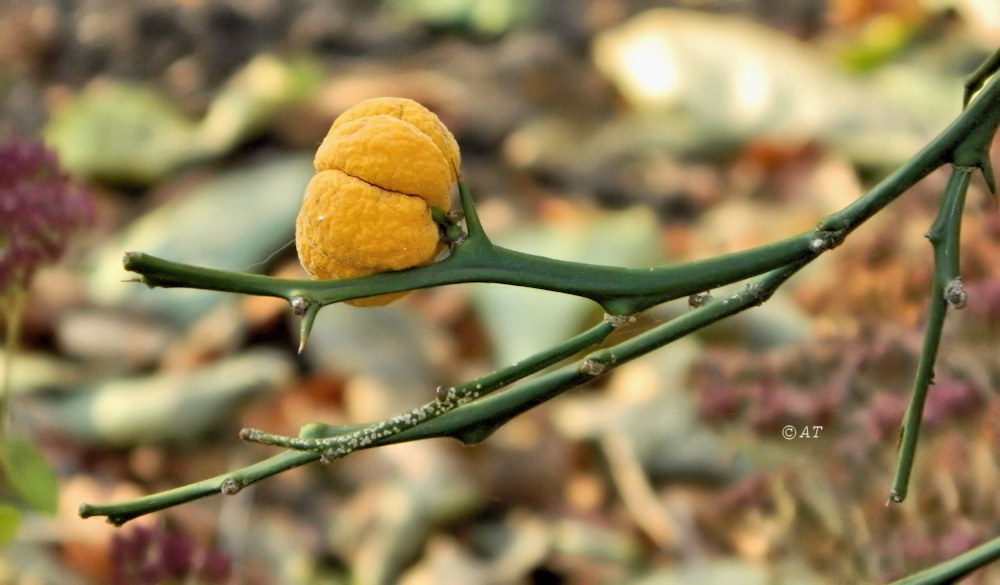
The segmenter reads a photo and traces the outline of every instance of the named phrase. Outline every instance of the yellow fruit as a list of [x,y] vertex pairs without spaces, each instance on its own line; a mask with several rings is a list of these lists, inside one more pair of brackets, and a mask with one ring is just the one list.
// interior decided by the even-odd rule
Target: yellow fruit
[[[432,219],[428,206],[422,199],[384,190],[336,170],[318,172],[309,183],[296,224],[303,246],[333,260],[337,263],[368,271],[372,273],[399,270],[430,262],[437,253],[439,241],[438,228]],[[319,272],[309,271],[319,278],[344,277],[336,274],[327,275],[321,266]]]
[[360,118],[381,115],[391,116],[411,124],[429,137],[442,153],[452,169],[453,181],[457,180],[461,162],[458,145],[453,135],[436,115],[418,102],[406,98],[392,97],[377,97],[360,102],[342,113],[334,123],[331,130],[340,124]]
[[[317,152],[314,162],[317,173],[308,185],[296,223],[296,245],[301,264],[316,279],[350,278],[430,264],[442,249],[438,227],[431,217],[431,207],[450,209],[450,193],[458,175],[459,154],[454,138],[433,114],[415,102],[398,98],[378,98],[360,103],[336,120]],[[382,305],[402,297],[407,293],[394,293],[352,300],[348,303],[364,306]]]
[[334,125],[319,148],[314,163],[316,170],[338,169],[387,190],[423,198],[431,206],[445,209],[449,208],[451,187],[455,181],[448,161],[428,136],[408,122],[390,116],[375,115]]

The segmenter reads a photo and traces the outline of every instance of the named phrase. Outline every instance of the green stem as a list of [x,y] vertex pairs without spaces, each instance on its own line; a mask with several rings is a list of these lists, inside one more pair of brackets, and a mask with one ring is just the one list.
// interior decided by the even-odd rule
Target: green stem
[[183,287],[277,297],[289,300],[300,297],[320,306],[372,295],[467,282],[491,282],[554,291],[592,299],[613,315],[629,315],[664,302],[753,277],[786,264],[817,255],[816,242],[829,240],[830,235],[812,231],[788,239],[749,250],[673,266],[642,269],[631,269],[557,260],[514,251],[493,245],[481,245],[470,240],[459,246],[448,259],[428,266],[402,271],[334,281],[281,279],[187,265],[136,252],[126,253],[125,269],[141,274],[143,282],[152,287]]
[[989,170],[988,149],[1000,123],[1000,76],[993,76],[966,109],[933,140],[912,158],[882,181],[867,194],[842,210],[829,216],[820,223],[820,229],[840,231],[845,235],[879,211],[910,187],[918,182],[932,171],[947,163],[980,168],[989,182],[992,174]]
[[[725,256],[668,267],[639,270],[556,261],[495,247],[483,232],[467,187],[459,184],[469,237],[447,260],[424,268],[341,281],[282,280],[179,264],[138,253],[126,254],[125,267],[140,274],[148,286],[188,287],[285,298],[307,318],[325,304],[372,295],[461,282],[497,282],[574,294],[595,300],[613,315],[628,315],[662,302],[762,274],[762,278],[734,296],[711,300],[688,313],[625,342],[596,351],[575,364],[544,374],[505,391],[470,401],[422,423],[375,440],[370,446],[450,435],[467,442],[480,441],[512,417],[563,392],[709,324],[763,302],[792,275],[824,251],[837,245],[846,235],[940,165],[951,162],[967,169],[980,168],[993,189],[992,173],[985,153],[1000,121],[1000,81],[983,73],[977,81],[982,88],[965,111],[923,150],[859,200],[822,221],[817,229],[773,244]],[[130,502],[80,507],[83,516],[105,515],[118,524],[140,515],[215,493],[232,493],[252,482],[321,457],[317,452],[287,452],[239,471]],[[374,425],[340,427],[313,425],[305,428],[301,437],[314,440],[324,435],[342,438]],[[524,377],[529,368],[522,364],[507,369],[511,379],[497,380],[498,387]]]
[[700,307],[617,345],[592,352],[580,361],[481,400],[445,415],[426,425],[422,425],[398,436],[393,442],[397,442],[448,436],[468,436],[484,438],[514,417],[573,388],[607,373],[628,362],[725,318],[757,305],[767,299],[776,288],[807,262],[801,262],[775,271],[763,277],[760,281],[729,297],[710,300]]
[[141,275],[143,282],[152,287],[183,287],[279,297],[290,301],[297,296],[322,305],[378,294],[468,282],[492,282],[550,290],[592,299],[613,315],[628,315],[667,301],[750,278],[809,257],[838,244],[849,233],[942,164],[949,162],[982,169],[988,181],[992,176],[985,151],[1000,122],[1000,83],[994,76],[965,110],[925,148],[857,201],[824,219],[816,229],[778,242],[735,253],[672,266],[644,269],[633,269],[554,260],[493,246],[483,233],[465,184],[459,184],[470,236],[448,259],[425,267],[352,279],[325,281],[283,279],[205,268],[178,263],[135,252],[125,253],[125,268]]
[[[246,440],[291,449],[313,451],[321,454],[325,460],[339,459],[358,449],[387,444],[392,438],[405,432],[418,425],[423,425],[455,409],[492,393],[499,389],[538,372],[604,340],[616,327],[621,320],[614,318],[608,318],[586,331],[564,342],[507,367],[467,383],[446,389],[440,387],[437,399],[422,405],[408,412],[376,423],[348,428],[317,423],[308,425],[297,438],[270,434],[254,429],[245,429],[240,436]],[[477,442],[486,437],[456,437],[468,443]]]
[[25,289],[18,285],[13,285],[3,296],[3,316],[5,320],[5,335],[3,360],[0,366],[3,370],[3,376],[0,382],[0,440],[6,439],[11,417],[10,408],[10,399],[13,382],[13,367],[14,357],[19,344],[21,321],[26,293]]
[[901,502],[906,497],[928,390],[934,379],[934,366],[938,351],[950,293],[961,292],[959,276],[959,252],[962,212],[973,169],[955,167],[952,173],[938,214],[928,234],[934,251],[935,272],[930,293],[931,297],[920,360],[918,364],[910,399],[901,428],[898,463],[890,493],[890,501]]
[[[573,388],[607,373],[615,368],[720,320],[762,303],[768,299],[778,287],[808,262],[804,261],[781,268],[766,275],[757,282],[749,284],[744,290],[728,297],[711,299],[698,308],[622,343],[592,352],[579,361],[513,387],[505,391],[481,398],[429,420],[396,433],[382,437],[365,447],[377,446],[430,438],[453,437],[468,443],[481,441],[512,418]],[[287,448],[315,449],[315,443],[284,443]],[[336,439],[343,435],[337,427],[329,427]]]
[[891,583],[888,585],[945,585],[957,583],[961,579],[978,569],[1000,558],[1000,537],[997,537],[951,559],[929,568]]
[[78,510],[81,517],[105,516],[111,524],[120,526],[132,519],[208,496],[221,494],[232,495],[249,485],[266,478],[299,466],[318,460],[319,454],[306,452],[288,451],[241,469],[195,483],[123,502],[108,504],[81,504]]
[[967,107],[972,98],[982,87],[985,82],[1000,69],[1000,47],[967,77],[964,86],[963,107]]
[[[398,433],[386,435],[356,448],[360,449],[435,437],[454,437],[468,443],[480,442],[513,417],[582,383],[593,379],[631,360],[715,322],[764,302],[778,286],[808,262],[803,262],[783,268],[765,276],[761,281],[730,297],[710,300],[696,309],[612,348],[598,351],[573,364],[548,373],[503,392],[474,400]],[[83,504],[79,510],[82,517],[106,516],[110,522],[119,525],[140,516],[204,497],[221,493],[232,493],[252,483],[292,468],[320,459],[320,453],[306,450],[286,452],[240,470],[196,483],[129,501],[99,505]],[[316,424],[305,427],[302,436],[311,439],[346,437],[361,430],[381,427],[381,422],[370,425],[343,427]],[[510,383],[509,376],[521,376],[520,368],[544,367],[540,356],[536,355],[519,364],[486,376],[474,383],[502,386]],[[583,346],[585,341],[596,343],[611,331],[614,321],[608,320],[576,338]],[[565,358],[573,353],[568,345],[572,340],[561,345],[567,352]],[[554,349],[547,352],[553,360],[557,357]],[[307,443],[303,447],[311,447],[316,443]]]
[[[98,505],[82,504],[79,510],[81,517],[106,516],[111,523],[119,525],[140,516],[220,493],[231,495],[251,484],[290,469],[321,459],[318,451],[299,450],[286,452],[236,471],[221,475],[192,484],[124,502]],[[524,360],[520,364],[499,370],[451,390],[454,407],[468,402],[461,397],[477,393],[484,395],[532,373],[539,371],[605,339],[616,328],[616,320],[609,319],[558,346]],[[341,437],[340,441],[330,441],[322,450],[335,449],[342,445],[364,445],[368,447],[387,442],[373,442],[372,438],[385,431],[387,423],[394,425],[404,424],[406,416],[413,418],[422,415],[416,411],[429,406],[424,405],[413,412],[373,424],[336,426],[315,423],[304,427],[300,437],[306,441],[322,441],[326,438]],[[261,433],[257,436],[246,437],[264,443],[275,444],[266,440],[267,435]],[[431,402],[430,407],[440,403]]]

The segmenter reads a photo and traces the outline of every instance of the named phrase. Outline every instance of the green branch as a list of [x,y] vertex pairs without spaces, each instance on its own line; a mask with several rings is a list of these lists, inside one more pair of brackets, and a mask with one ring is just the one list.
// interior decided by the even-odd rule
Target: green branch
[[[618,318],[608,318],[590,329],[554,347],[528,358],[515,366],[507,367],[460,386],[443,390],[436,400],[421,406],[408,413],[372,424],[333,426],[316,423],[303,428],[300,435],[305,441],[312,437],[341,437],[336,441],[329,441],[323,450],[327,459],[342,457],[348,453],[335,450],[353,450],[385,444],[386,429],[399,429],[427,422],[443,414],[572,356],[582,350],[600,343],[622,322]],[[295,467],[320,459],[320,452],[286,452],[237,471],[217,476],[203,481],[122,503],[100,505],[82,504],[78,510],[82,517],[106,516],[110,522],[119,525],[137,517],[208,496],[220,494],[233,495],[248,485]],[[274,444],[283,437],[268,442],[269,435],[248,428],[240,434],[245,440]],[[474,438],[468,437],[467,442],[474,442]]]
[[5,335],[3,345],[3,354],[0,364],[2,371],[0,375],[0,441],[6,440],[11,417],[10,410],[10,398],[13,388],[13,368],[14,356],[18,348],[20,332],[20,327],[27,291],[19,284],[14,284],[6,291],[0,291],[0,317],[5,321]]
[[460,183],[460,193],[469,233],[468,240],[456,246],[453,254],[442,262],[408,270],[334,281],[284,279],[206,268],[178,263],[136,252],[125,253],[124,268],[140,275],[140,280],[151,287],[183,287],[276,297],[320,306],[373,295],[468,282],[490,282],[543,289],[590,298],[612,315],[630,315],[663,302],[750,278],[811,256],[836,245],[852,231],[938,167],[948,163],[981,169],[992,186],[992,172],[989,165],[988,146],[1000,121],[1000,83],[993,77],[965,110],[925,148],[857,201],[820,222],[818,228],[781,241],[732,254],[670,266],[645,269],[632,269],[555,260],[509,250],[492,244],[481,228],[468,189]]
[[952,173],[938,214],[927,236],[933,246],[935,269],[930,296],[930,304],[920,360],[918,364],[910,399],[901,428],[899,454],[896,471],[890,494],[890,501],[901,502],[906,496],[927,394],[930,385],[934,383],[934,369],[947,308],[961,308],[965,306],[966,296],[959,274],[959,250],[962,213],[973,169],[955,167]]
[[[853,204],[821,221],[816,229],[767,245],[732,254],[665,267],[630,269],[553,260],[496,247],[483,231],[470,194],[464,183],[459,185],[468,237],[463,241],[454,221],[439,212],[434,219],[443,225],[453,251],[445,261],[421,268],[338,281],[288,280],[184,265],[138,253],[126,253],[125,266],[151,287],[185,287],[278,297],[287,300],[301,320],[303,344],[319,309],[328,304],[373,295],[466,282],[491,282],[549,290],[588,298],[601,305],[610,316],[604,322],[555,347],[481,378],[449,389],[440,389],[436,400],[386,421],[346,426],[306,425],[298,437],[282,437],[247,428],[244,438],[292,449],[256,464],[211,479],[130,501],[103,505],[81,505],[80,512],[84,517],[102,515],[117,525],[147,513],[213,494],[233,494],[253,482],[321,458],[334,459],[359,449],[435,437],[453,437],[468,443],[480,442],[512,418],[537,405],[706,326],[766,301],[786,280],[825,251],[837,246],[846,236],[935,169],[949,162],[956,167],[932,233],[936,268],[925,345],[903,431],[899,465],[892,499],[903,499],[912,465],[924,397],[930,384],[945,308],[964,303],[964,291],[958,278],[958,237],[963,202],[973,170],[980,169],[992,191],[996,186],[987,151],[1000,123],[1000,81],[994,73],[1000,65],[1000,51],[966,82],[966,109],[925,148]],[[689,312],[626,341],[595,350],[625,317],[660,303],[757,277],[737,294],[706,300]],[[1000,546],[993,542],[909,579],[935,574],[937,580],[901,580],[897,585],[944,583],[944,575],[960,575],[997,557]],[[590,354],[549,372],[543,371],[589,348]]]
[[471,194],[464,184],[460,184],[460,194],[469,231],[468,237],[443,261],[427,266],[351,279],[328,281],[285,279],[187,265],[136,252],[125,253],[125,269],[140,274],[142,282],[151,287],[183,287],[277,297],[308,306],[321,306],[372,295],[469,282],[498,283],[554,291],[592,299],[613,315],[629,315],[658,304],[755,276],[792,262],[813,256],[838,242],[838,234],[822,230],[814,230],[779,242],[713,258],[665,267],[632,269],[557,260],[510,250],[493,244],[479,225]]
[[1000,537],[997,537],[949,560],[891,583],[888,585],[951,585],[983,566],[1000,559]]
[[[464,384],[448,388],[438,388],[436,399],[407,412],[373,424],[349,427],[324,425],[318,423],[305,427],[297,438],[270,434],[254,429],[246,429],[240,434],[244,440],[292,449],[314,451],[320,454],[327,461],[344,457],[357,449],[387,444],[415,427],[428,427],[430,422],[459,408],[564,360],[606,339],[625,320],[609,316],[599,324],[564,342],[534,355],[518,363]],[[454,436],[466,443],[478,442],[486,437],[473,434]]]
[[187,485],[123,502],[99,505],[82,503],[78,509],[79,515],[84,518],[96,516],[105,516],[110,523],[120,526],[131,520],[150,513],[162,510],[205,497],[219,494],[234,495],[244,487],[266,478],[299,466],[318,460],[319,454],[304,452],[287,451],[280,454],[235,471]]

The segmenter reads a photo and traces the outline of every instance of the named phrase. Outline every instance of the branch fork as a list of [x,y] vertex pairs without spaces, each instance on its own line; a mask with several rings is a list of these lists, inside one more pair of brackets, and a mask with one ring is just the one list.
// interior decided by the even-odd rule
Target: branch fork
[[[254,482],[306,463],[340,459],[357,450],[434,437],[451,437],[467,443],[478,443],[515,416],[562,393],[715,322],[766,302],[780,286],[820,255],[838,246],[849,234],[937,168],[952,164],[952,172],[939,213],[928,235],[934,252],[935,273],[924,343],[901,433],[899,461],[888,499],[897,503],[906,497],[926,393],[930,385],[946,309],[961,309],[968,299],[959,274],[959,240],[962,210],[971,177],[978,170],[995,196],[995,179],[988,152],[1000,121],[1000,55],[999,50],[965,82],[965,110],[926,147],[858,200],[821,221],[813,230],[749,250],[681,264],[644,269],[634,269],[559,261],[505,249],[492,243],[483,230],[468,186],[459,181],[461,213],[433,210],[433,216],[451,253],[442,261],[418,268],[338,281],[291,280],[191,266],[135,252],[126,253],[123,264],[149,287],[182,287],[284,298],[301,321],[299,351],[304,348],[318,312],[328,304],[374,295],[466,282],[490,282],[548,290],[588,298],[602,307],[607,316],[592,327],[558,345],[472,381],[437,390],[430,401],[406,413],[368,424],[335,426],[318,423],[305,426],[295,438],[244,428],[241,439],[286,449],[271,458],[217,477],[125,502],[80,506],[81,517],[102,516],[119,525],[139,516],[213,494],[233,495]],[[627,340],[599,348],[616,328],[633,321],[635,314],[662,303],[687,297],[690,311]],[[715,297],[706,291],[746,280],[747,286],[735,293]],[[1000,554],[995,545],[975,558]],[[935,583],[943,581],[924,580],[911,583]]]

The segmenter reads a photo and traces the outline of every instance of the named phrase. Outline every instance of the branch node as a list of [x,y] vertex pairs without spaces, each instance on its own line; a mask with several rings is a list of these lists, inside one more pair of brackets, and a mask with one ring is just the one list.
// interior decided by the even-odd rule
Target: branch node
[[457,210],[446,211],[436,208],[431,209],[432,218],[438,226],[441,241],[447,245],[450,251],[453,251],[468,238],[468,234],[463,230],[460,224],[465,215],[463,211]]
[[248,428],[243,428],[239,433],[239,437],[242,441],[254,443],[260,442],[259,436],[260,438],[261,433],[258,429]]
[[846,231],[841,229],[823,229],[821,228],[813,239],[808,244],[810,251],[817,255],[823,252],[830,250],[839,246],[846,236]]
[[311,303],[309,299],[300,295],[291,298],[289,302],[293,313],[297,316],[303,316]]
[[454,397],[456,388],[454,386],[446,388],[443,386],[438,386],[435,392],[436,400],[443,403],[450,402]]
[[693,294],[688,297],[688,303],[689,307],[693,309],[698,308],[702,306],[712,299],[712,296],[709,291],[704,291],[702,292]]
[[957,277],[947,283],[945,287],[943,296],[946,302],[954,309],[963,309],[967,304],[968,294],[964,287],[961,278]]
[[342,448],[329,448],[320,452],[320,462],[325,465],[342,458],[350,454],[352,450],[348,448],[341,447]]
[[616,329],[624,325],[634,323],[637,318],[633,315],[617,315],[605,314],[604,321],[608,323]]
[[579,368],[579,372],[586,375],[594,377],[600,376],[602,374],[607,370],[607,366],[602,362],[592,358],[588,358],[582,362]]
[[764,303],[774,291],[761,286],[757,281],[751,281],[746,284],[746,293],[752,298],[754,306],[758,306]]
[[227,477],[222,483],[220,487],[220,492],[224,495],[228,495],[230,496],[238,494],[242,489],[242,485],[235,477]]

